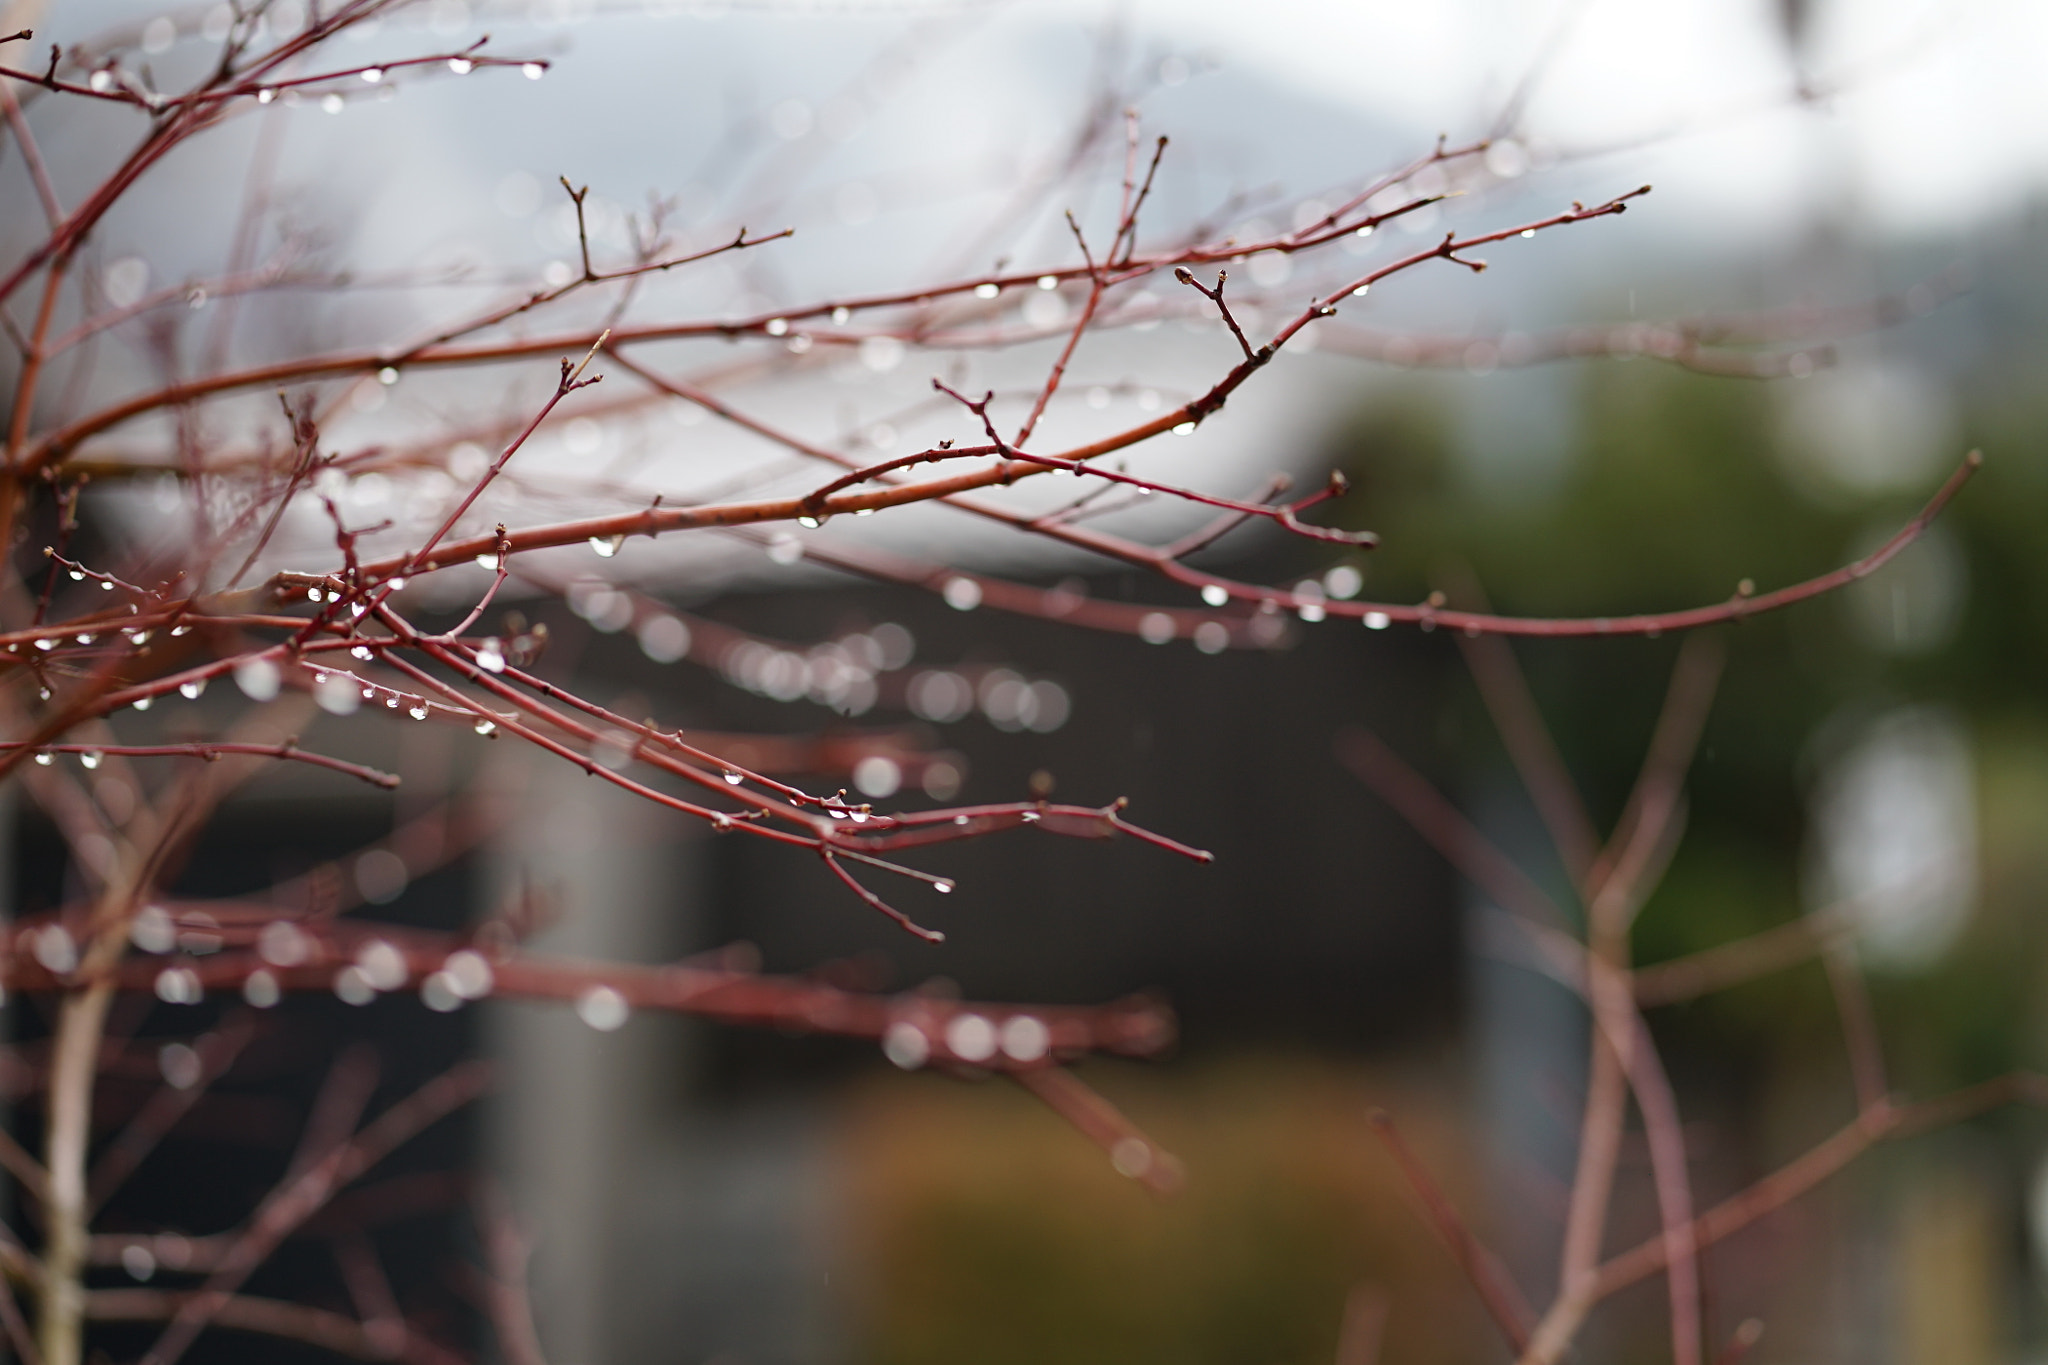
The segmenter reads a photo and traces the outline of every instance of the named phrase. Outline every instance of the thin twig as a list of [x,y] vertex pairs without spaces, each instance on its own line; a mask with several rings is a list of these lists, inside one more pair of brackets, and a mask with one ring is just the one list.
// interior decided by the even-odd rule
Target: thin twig
[[99,1157],[88,1181],[88,1208],[97,1211],[117,1188],[127,1179],[172,1128],[208,1091],[214,1082],[229,1069],[255,1033],[253,1018],[243,1013],[198,1040],[199,1073],[196,1079],[181,1087],[165,1082]]
[[1038,1066],[1011,1070],[1008,1075],[1108,1153],[1117,1170],[1160,1194],[1173,1194],[1183,1185],[1185,1176],[1181,1162],[1135,1125],[1095,1089],[1085,1084],[1066,1067]]
[[1551,898],[1511,860],[1481,834],[1445,797],[1371,732],[1355,725],[1340,732],[1335,743],[1339,760],[1386,801],[1449,862],[1500,905],[1539,924],[1561,925],[1569,922]]
[[1860,1113],[1878,1112],[1887,1103],[1889,1092],[1883,1050],[1867,989],[1853,943],[1838,940],[1826,946],[1820,954],[1841,1021]]
[[476,1197],[476,1215],[488,1265],[489,1314],[498,1348],[509,1365],[547,1365],[534,1320],[528,1285],[528,1263],[531,1247],[516,1225],[502,1193],[495,1185],[485,1184]]
[[1377,1109],[1369,1117],[1370,1126],[1392,1156],[1419,1199],[1432,1226],[1470,1280],[1494,1322],[1518,1355],[1527,1348],[1533,1313],[1496,1258],[1469,1229],[1426,1168],[1398,1132],[1389,1114]]
[[[1600,843],[1577,790],[1541,717],[1526,679],[1508,643],[1488,636],[1459,636],[1458,643],[1486,707],[1575,887],[1588,898],[1588,874]],[[1460,595],[1477,596],[1477,585],[1461,585]]]

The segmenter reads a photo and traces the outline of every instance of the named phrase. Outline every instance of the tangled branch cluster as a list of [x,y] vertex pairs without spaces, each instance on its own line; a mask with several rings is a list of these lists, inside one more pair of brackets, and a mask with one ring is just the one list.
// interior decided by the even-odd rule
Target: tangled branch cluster
[[[821,860],[851,898],[925,940],[940,938],[870,880],[950,894],[954,884],[914,865],[921,849],[1016,830],[1137,843],[1198,862],[1210,855],[1132,822],[1121,800],[891,808],[801,778],[848,778],[879,757],[941,794],[940,764],[888,733],[812,740],[694,733],[619,714],[547,675],[545,632],[500,609],[499,596],[567,595],[580,614],[635,629],[649,655],[745,675],[742,653],[764,643],[563,567],[566,552],[612,560],[629,539],[720,533],[873,580],[917,586],[949,603],[1217,651],[1273,645],[1292,619],[1445,628],[1466,636],[1651,634],[1738,619],[1815,596],[1880,566],[1915,536],[1975,467],[1967,464],[1899,535],[1867,559],[1811,581],[1648,617],[1526,620],[1425,602],[1363,601],[1355,570],[1289,586],[1242,580],[1189,559],[1252,523],[1351,556],[1375,542],[1314,519],[1346,490],[1340,477],[1295,498],[1284,478],[1236,496],[1130,472],[1128,452],[1199,428],[1307,338],[1405,363],[1466,363],[1483,343],[1500,363],[1631,350],[1719,372],[1795,373],[1814,364],[1813,336],[1863,322],[1830,317],[1521,338],[1391,338],[1353,325],[1383,281],[1443,265],[1482,272],[1486,247],[1617,218],[1649,189],[1384,251],[1387,227],[1489,181],[1488,142],[1439,144],[1402,167],[1361,178],[1285,232],[1149,231],[1144,215],[1169,150],[1111,116],[1090,135],[1122,146],[1121,194],[1106,225],[1067,218],[1073,249],[1042,263],[732,316],[645,316],[643,285],[716,259],[781,249],[791,233],[738,231],[708,247],[677,244],[652,215],[617,262],[592,246],[586,189],[562,182],[578,222],[578,259],[563,278],[517,287],[413,340],[237,359],[235,301],[295,287],[349,288],[293,256],[257,260],[261,203],[244,212],[222,274],[110,298],[95,234],[169,155],[233,122],[429,79],[544,78],[549,62],[472,45],[375,63],[328,61],[332,40],[401,8],[401,0],[350,0],[288,27],[260,2],[239,8],[201,73],[181,89],[160,88],[128,34],[28,61],[32,34],[6,39],[0,109],[45,221],[32,246],[0,265],[0,315],[15,353],[0,480],[0,765],[59,826],[80,888],[69,904],[16,924],[0,955],[6,988],[56,1001],[50,1046],[25,1062],[47,1113],[42,1153],[0,1144],[0,1158],[40,1209],[41,1246],[0,1238],[0,1267],[34,1303],[35,1326],[0,1292],[0,1325],[24,1360],[77,1365],[90,1321],[163,1321],[151,1365],[170,1365],[210,1326],[273,1334],[368,1358],[454,1359],[390,1310],[372,1263],[361,1319],[243,1295],[248,1275],[395,1146],[479,1092],[480,1069],[455,1070],[363,1125],[373,1068],[353,1053],[338,1061],[289,1175],[237,1230],[166,1260],[144,1240],[94,1235],[94,1211],[237,1055],[252,1025],[232,1022],[200,1041],[193,1066],[108,1145],[94,1143],[94,1095],[113,1002],[125,993],[182,1005],[233,992],[260,1012],[291,991],[331,991],[354,1004],[409,990],[439,1011],[489,996],[562,1000],[601,1030],[639,1009],[875,1040],[896,1064],[1007,1072],[1103,1146],[1126,1174],[1169,1188],[1175,1163],[1064,1068],[1089,1053],[1153,1054],[1171,1039],[1171,1020],[1151,1001],[1055,1009],[869,994],[764,974],[738,953],[655,969],[550,958],[524,946],[531,919],[515,906],[464,935],[403,930],[349,914],[346,898],[290,884],[228,902],[179,899],[170,883],[223,798],[271,764],[300,763],[389,789],[399,778],[298,739],[317,710],[521,743],[685,819]],[[612,508],[570,520],[520,520],[509,498],[532,439],[573,416],[673,404],[746,431],[816,472],[806,492],[764,491],[772,477],[709,496],[628,498],[595,477],[584,492]],[[932,388],[969,434],[881,460],[855,442],[821,440],[748,403],[737,377],[798,373],[829,355],[1019,351],[1051,355],[1034,387],[978,395],[935,375]],[[922,503],[1150,575],[1189,597],[1184,607],[1114,603],[885,550],[825,527]],[[1037,438],[1091,340],[1168,315],[1207,320],[1234,348],[1199,392],[1056,449]],[[364,392],[474,371],[553,380],[541,398],[463,434],[357,446],[333,435]],[[1589,1144],[1611,1140],[1624,1073],[1649,1113],[1652,1055],[1635,1047],[1625,969],[1606,940],[1570,960],[1603,1023]],[[1575,1241],[1562,1301],[1532,1336],[1499,1309],[1530,1359],[1553,1359],[1587,1305],[1627,1278],[1685,1266],[1703,1232],[1678,1205],[1663,1243],[1600,1265]],[[38,139],[71,103],[113,106],[133,117],[135,141],[84,196],[66,200]],[[371,849],[418,873],[479,843],[488,819],[451,800]],[[500,1212],[483,1211],[493,1318],[507,1358],[535,1352],[519,1286],[520,1241]],[[1666,763],[1648,775],[1638,836],[1586,871],[1592,903],[1632,903],[1674,779]],[[454,490],[422,526],[355,523],[336,485],[375,474],[421,490],[429,473]],[[1145,497],[1200,509],[1210,520],[1163,544],[1102,529],[1099,517]],[[249,703],[214,733],[196,735],[135,714],[229,684]],[[168,487],[173,538],[122,537],[102,490]],[[190,1291],[87,1290],[89,1269],[144,1254],[197,1279]],[[1305,301],[1240,284],[1239,266],[1298,256],[1322,272]],[[868,636],[833,655],[840,696],[880,697],[884,650]],[[110,379],[97,347],[117,336],[161,359],[158,383]],[[206,304],[220,311],[202,364],[183,362],[178,330]],[[1001,491],[1034,479],[1072,481],[1052,510],[1022,510]],[[285,568],[310,514],[323,520],[322,566]],[[678,364],[678,342],[740,346],[743,363]],[[1873,1098],[1855,1133],[1911,1121]],[[453,621],[441,606],[479,580]],[[898,676],[891,697],[924,706]]]

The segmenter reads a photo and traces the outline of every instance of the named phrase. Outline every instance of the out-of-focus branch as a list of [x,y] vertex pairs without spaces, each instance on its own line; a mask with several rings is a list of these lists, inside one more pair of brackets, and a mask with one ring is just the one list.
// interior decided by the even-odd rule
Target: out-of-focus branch
[[1062,1066],[1030,1066],[1010,1070],[1009,1076],[1106,1151],[1117,1170],[1160,1194],[1174,1194],[1184,1182],[1185,1174],[1180,1160],[1161,1147],[1120,1112],[1110,1102]]
[[166,1083],[158,1090],[99,1157],[91,1171],[88,1184],[88,1205],[95,1210],[126,1180],[172,1128],[205,1095],[215,1081],[230,1068],[254,1034],[254,1021],[245,1015],[230,1019],[223,1027],[203,1036],[196,1050],[200,1071],[183,1086]]
[[547,1365],[533,1316],[528,1286],[528,1262],[532,1246],[517,1226],[504,1197],[495,1186],[486,1186],[476,1199],[476,1214],[486,1256],[488,1309],[497,1346],[509,1365]]
[[[1946,1126],[2013,1103],[2048,1108],[2048,1077],[2032,1072],[2017,1072],[1931,1100],[1907,1105],[1887,1105],[1878,1111],[1861,1115],[1827,1139],[1747,1189],[1702,1213],[1694,1225],[1692,1241],[1700,1248],[1710,1246],[1785,1206],[1832,1176],[1878,1141],[1906,1137]],[[1662,1237],[1639,1244],[1602,1264],[1594,1290],[1602,1299],[1664,1268],[1667,1251]]]
[[[446,1003],[487,996],[573,1003],[602,988],[628,1008],[683,1013],[724,1023],[884,1041],[893,1029],[908,1027],[920,1033],[920,1058],[996,1070],[1013,1070],[1100,1052],[1131,1056],[1151,1056],[1172,1042],[1173,1018],[1155,1001],[1141,997],[1105,1006],[1026,1006],[946,1000],[916,992],[888,996],[847,990],[807,977],[768,976],[716,962],[654,967],[546,956],[472,938],[345,920],[286,922],[293,961],[283,963],[254,950],[266,927],[281,921],[268,917],[215,923],[227,949],[168,966],[142,957],[121,963],[110,978],[126,990],[150,990],[163,970],[184,970],[204,990],[241,990],[253,973],[264,972],[284,991],[331,992],[338,974],[371,956],[385,972],[379,990],[423,989],[435,978],[452,992]],[[31,959],[9,958],[4,983],[12,990],[45,990],[55,983],[47,968]]]
[[[307,1345],[342,1356],[363,1361],[401,1361],[408,1365],[465,1365],[466,1358],[407,1327],[399,1335],[381,1331],[346,1315],[293,1302],[245,1295],[226,1295],[209,1300],[208,1322],[215,1328],[252,1333]],[[85,1302],[86,1317],[96,1322],[173,1322],[206,1297],[205,1291],[190,1292],[129,1288],[88,1290]]]
[[1433,1228],[1471,1282],[1498,1328],[1518,1355],[1527,1350],[1533,1313],[1500,1262],[1473,1234],[1428,1171],[1402,1137],[1385,1111],[1375,1110],[1370,1117],[1371,1128],[1396,1161],[1420,1201]]
[[1348,768],[1392,806],[1458,870],[1500,904],[1535,923],[1551,927],[1569,922],[1552,898],[1479,832],[1436,788],[1403,761],[1375,735],[1360,727],[1349,727],[1339,733],[1336,743],[1337,756]]
[[200,1291],[179,1302],[161,1336],[142,1359],[149,1365],[172,1365],[233,1298],[247,1278],[286,1235],[325,1205],[332,1195],[413,1135],[464,1105],[480,1093],[488,1073],[483,1063],[470,1063],[443,1074],[388,1109],[354,1137],[315,1155],[309,1166],[268,1195],[237,1242]]

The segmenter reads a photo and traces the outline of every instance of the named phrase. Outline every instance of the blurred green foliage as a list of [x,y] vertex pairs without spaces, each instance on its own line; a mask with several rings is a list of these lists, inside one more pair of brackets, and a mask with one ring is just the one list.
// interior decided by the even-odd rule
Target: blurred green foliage
[[[854,1105],[847,1147],[866,1271],[860,1358],[872,1364],[1329,1361],[1347,1292],[1365,1282],[1391,1291],[1388,1360],[1484,1360],[1499,1347],[1363,1130],[1361,1079],[1267,1056],[1113,1079],[1112,1091],[1190,1163],[1189,1191],[1163,1203],[1110,1173],[1100,1155],[1033,1122],[1021,1094],[893,1082]],[[2048,388],[2011,375],[1965,398],[1954,459],[1981,445],[1988,463],[1939,524],[1966,577],[1960,608],[1932,648],[1903,648],[1883,630],[1894,568],[1842,593],[1724,628],[1728,665],[1689,785],[1686,837],[1638,924],[1638,960],[1650,963],[1767,929],[1801,914],[1809,788],[1834,736],[1903,703],[1935,704],[1960,717],[1973,743],[1981,899],[1962,937],[1924,969],[1873,977],[1874,996],[1896,1087],[1921,1096],[2048,1058],[2048,566],[2041,525],[2048,512]],[[1473,382],[1419,377],[1364,404],[1338,438],[1333,461],[1354,480],[1344,515],[1381,533],[1383,548],[1360,560],[1370,598],[1404,602],[1475,577],[1496,609],[1522,615],[1617,615],[1725,600],[1745,578],[1764,591],[1840,566],[1911,516],[1947,469],[1914,488],[1858,496],[1796,475],[1782,388],[1638,363],[1560,372],[1577,418],[1567,460],[1541,480],[1483,473],[1459,446],[1455,407]],[[1749,1181],[1848,1119],[1853,1103],[1836,1010],[1819,967],[1808,964],[1679,1008],[1652,1017],[1687,1111],[1725,1137],[1699,1172],[1704,1197]],[[2019,1191],[2039,1156],[2039,1116],[2005,1114],[1872,1156],[1807,1202],[1824,1208],[1756,1259],[1780,1347],[1830,1357],[1854,1344],[1827,1300],[1831,1275],[1868,1275],[1866,1252],[1821,1230],[1923,1222],[1912,1192],[1959,1165],[1983,1190],[1991,1241],[2016,1282],[2025,1273]],[[1678,648],[1676,639],[1584,639],[1514,644],[1564,756],[1603,829],[1618,815],[1646,746]],[[1459,1083],[1455,1066],[1406,1089],[1379,1078],[1370,1092],[1399,1111],[1466,1209],[1485,1210],[1466,1150],[1481,1134],[1455,1138]],[[1471,687],[1445,697],[1440,734],[1387,737],[1430,770],[1499,775],[1508,760]],[[1618,1359],[1662,1352],[1662,1301],[1647,1289],[1599,1327]],[[1549,1228],[1525,1199],[1504,1198],[1498,1217]],[[1987,1303],[2015,1305],[2024,1297],[1981,1285]],[[1978,1325],[2004,1341],[2029,1334],[1988,1320]]]
[[[1882,597],[1913,566],[1903,560],[1842,593],[1723,628],[1729,663],[1689,786],[1689,830],[1667,878],[1639,922],[1638,960],[1653,961],[1761,930],[1801,912],[1800,871],[1814,761],[1833,728],[1902,703],[1935,703],[1961,716],[1976,751],[1982,901],[1964,937],[1926,972],[1877,982],[1880,1011],[1900,1083],[1922,1091],[2048,1060],[2048,1019],[2038,1001],[2048,956],[2042,901],[2048,886],[2048,496],[2048,387],[2007,372],[1993,391],[1964,394],[1955,460],[1981,446],[1988,462],[1937,525],[1966,571],[1960,611],[1937,646],[1902,650],[1884,639]],[[1745,578],[1763,592],[1839,566],[1908,519],[1948,469],[1913,489],[1861,495],[1799,477],[1783,387],[1634,362],[1591,367],[1558,380],[1576,387],[1577,435],[1560,470],[1534,482],[1479,474],[1460,456],[1448,409],[1479,380],[1420,382],[1366,405],[1339,437],[1336,461],[1355,482],[1346,514],[1381,533],[1383,548],[1369,556],[1367,596],[1417,601],[1433,588],[1475,576],[1496,609],[1522,615],[1615,615],[1725,600]],[[1616,816],[1637,768],[1677,649],[1675,640],[1518,641],[1515,646],[1565,757],[1603,828]],[[1817,969],[1801,969],[1665,1015],[1683,1069],[1709,1067],[1738,1089],[1833,1028],[1833,1010]],[[1448,704],[1445,739],[1469,771],[1507,761],[1471,689]]]

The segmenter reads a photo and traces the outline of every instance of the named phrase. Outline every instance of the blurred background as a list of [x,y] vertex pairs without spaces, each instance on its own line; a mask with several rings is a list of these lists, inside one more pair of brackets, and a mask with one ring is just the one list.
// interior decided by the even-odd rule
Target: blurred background
[[[1475,583],[1507,613],[1608,616],[1717,601],[1834,568],[1889,536],[1972,447],[1986,468],[1922,543],[1850,590],[1724,630],[1729,666],[1689,784],[1684,840],[1639,926],[1644,963],[1702,949],[1853,898],[1894,1085],[1919,1097],[2048,1060],[2048,570],[2039,523],[2048,510],[2048,11],[2025,2],[1510,3],[730,4],[432,0],[343,45],[381,60],[492,36],[493,50],[552,58],[545,80],[413,81],[235,126],[151,181],[93,243],[109,302],[220,269],[232,215],[266,165],[267,251],[349,275],[353,286],[246,303],[228,350],[323,349],[403,335],[515,285],[568,278],[576,224],[554,178],[592,186],[592,245],[617,253],[651,194],[684,244],[794,224],[796,238],[648,288],[639,315],[720,316],[1074,256],[1062,209],[1096,230],[1114,210],[1125,105],[1171,139],[1146,241],[1209,225],[1260,234],[1302,222],[1446,136],[1500,141],[1454,197],[1330,262],[1251,261],[1240,316],[1274,325],[1347,266],[1655,183],[1626,217],[1492,247],[1488,273],[1418,270],[1374,289],[1186,440],[1135,454],[1132,470],[1238,494],[1274,473],[1353,480],[1340,517],[1383,538],[1369,557],[1243,530],[1201,561],[1242,577],[1402,602]],[[435,790],[489,794],[485,833],[396,870],[349,851],[424,810],[282,774],[249,789],[186,872],[187,892],[233,893],[311,868],[353,880],[376,912],[452,926],[535,884],[557,910],[540,946],[657,961],[742,940],[771,968],[1002,999],[1088,1002],[1155,991],[1176,1009],[1184,1041],[1167,1061],[1082,1070],[1188,1164],[1186,1190],[1157,1199],[1013,1087],[896,1071],[869,1048],[646,1019],[596,1034],[565,1012],[496,1003],[451,1020],[398,997],[359,1011],[320,1001],[279,1075],[366,1029],[408,1067],[473,1048],[508,1060],[504,1093],[448,1159],[494,1173],[536,1236],[535,1296],[552,1360],[575,1362],[1326,1361],[1384,1303],[1387,1360],[1498,1359],[1490,1327],[1365,1124],[1385,1106],[1534,1298],[1548,1298],[1584,1083],[1586,1022],[1565,989],[1486,953],[1483,901],[1336,758],[1347,726],[1376,732],[1547,887],[1565,877],[1449,640],[1291,620],[1262,648],[1211,654],[999,615],[833,572],[795,541],[699,536],[554,559],[568,594],[512,604],[551,628],[550,670],[616,710],[707,730],[788,733],[887,725],[944,761],[866,771],[876,800],[1132,799],[1133,818],[1219,855],[1200,868],[1136,847],[1010,837],[933,857],[962,890],[929,918],[950,940],[931,948],[889,932],[805,861],[707,836],[547,764],[351,727],[325,739]],[[2040,1115],[2004,1113],[1876,1152],[1813,1196],[1705,1258],[1711,1340],[1761,1318],[1763,1361],[2048,1361],[2048,1164]],[[1650,1018],[1678,1088],[1702,1198],[1731,1192],[1837,1129],[1855,1102],[1825,975],[1811,962]],[[720,341],[669,352],[746,407],[858,450],[914,449],[959,427],[927,387],[1028,385],[1052,352],[858,350],[757,366]],[[807,478],[746,433],[605,387],[604,406],[536,442],[499,515],[537,521],[644,496],[796,490]],[[1642,758],[1679,641],[1633,638],[1514,646],[1596,823],[1611,826]],[[1229,339],[1156,284],[1082,353],[1048,441],[1138,419],[1227,365]],[[1131,601],[1191,605],[1166,585],[926,507],[831,532],[856,543]],[[328,435],[360,450],[446,449],[554,382],[545,374],[357,386]],[[167,73],[204,62],[217,8],[158,12],[81,0],[17,20],[68,44],[112,33]],[[1581,1359],[1658,1358],[1662,1286],[1648,1284],[1596,1317]],[[363,513],[431,519],[452,488],[398,462],[330,490]],[[94,111],[44,134],[66,192],[80,194],[133,130]],[[13,877],[21,913],[58,904],[66,876],[47,827],[21,813]],[[1626,1149],[1614,1248],[1657,1227],[1640,1145]],[[104,534],[141,535],[176,499],[145,485],[103,496]],[[0,162],[0,243],[17,249],[37,228],[13,157]],[[831,691],[816,647],[859,639],[871,685]],[[144,385],[162,354],[137,346],[101,357],[103,383]],[[1106,524],[1162,539],[1201,519],[1139,505]],[[1691,320],[1732,362],[1673,353],[1659,328]],[[992,305],[1053,327],[1074,301],[1050,291]],[[428,1297],[442,1228],[405,1224]],[[648,631],[619,588],[662,602],[684,632]],[[312,508],[279,554],[314,559],[324,530]],[[223,1121],[164,1157],[200,1161]]]

